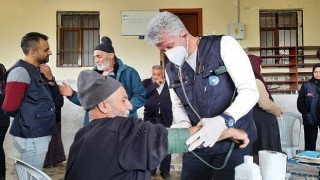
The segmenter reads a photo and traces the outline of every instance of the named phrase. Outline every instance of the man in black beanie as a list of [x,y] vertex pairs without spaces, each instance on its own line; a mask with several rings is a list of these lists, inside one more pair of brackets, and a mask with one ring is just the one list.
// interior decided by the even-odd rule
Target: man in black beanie
[[[78,131],[75,136],[74,141],[70,148],[65,177],[66,180],[107,180],[105,179],[120,180],[126,179],[135,180],[151,180],[151,170],[155,169],[167,153],[177,153],[186,152],[188,147],[185,142],[189,137],[202,127],[196,126],[189,128],[184,128],[166,129],[162,124],[153,124],[131,116],[127,117],[132,107],[124,88],[119,82],[109,77],[104,77],[93,71],[89,70],[85,70],[80,73],[78,79],[79,99],[84,109],[89,112],[90,123]],[[219,139],[231,138],[236,141],[241,141],[240,149],[246,147],[249,142],[247,135],[244,131],[232,128],[228,128]]]
[[[112,45],[112,42],[110,38],[104,35],[101,40],[101,44],[97,45],[94,50],[94,55],[96,66],[92,69],[104,76],[108,75],[113,78],[120,82],[123,86],[133,107],[130,111],[130,116],[138,117],[137,110],[144,105],[146,96],[146,92],[144,87],[141,82],[141,79],[137,71],[133,68],[125,64],[123,64],[121,60],[115,55],[115,51]],[[72,102],[78,105],[81,105],[77,96],[77,92],[72,90],[70,86],[64,82],[62,82],[63,84],[60,88],[60,93],[68,98]],[[86,112],[84,119],[84,125],[88,125],[88,115]]]

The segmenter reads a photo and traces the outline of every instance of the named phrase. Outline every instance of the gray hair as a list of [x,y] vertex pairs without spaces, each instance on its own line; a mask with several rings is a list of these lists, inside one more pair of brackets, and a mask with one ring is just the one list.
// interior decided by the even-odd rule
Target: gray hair
[[152,19],[150,21],[147,27],[147,32],[145,38],[146,41],[151,44],[155,45],[161,42],[160,41],[160,40],[162,32],[167,32],[168,36],[175,37],[179,37],[181,29],[182,30],[187,30],[183,23],[182,22],[179,18],[179,17],[169,12],[165,11],[160,13],[159,13]]
[[154,65],[152,68],[152,69],[163,70],[163,67],[160,65]]

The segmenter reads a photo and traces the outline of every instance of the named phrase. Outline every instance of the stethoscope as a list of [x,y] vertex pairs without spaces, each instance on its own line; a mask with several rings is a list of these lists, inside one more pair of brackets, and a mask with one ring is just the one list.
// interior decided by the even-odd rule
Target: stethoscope
[[[215,167],[211,165],[198,155],[195,152],[191,151],[191,153],[195,156],[201,161],[209,167],[215,170],[219,170],[223,169],[226,165],[230,157],[234,147],[234,142],[232,142],[229,149],[227,154],[221,167]],[[181,83],[182,90],[186,100],[188,104],[199,120],[201,120],[202,119],[195,109],[194,108],[190,102],[186,94],[186,93],[182,76],[182,73],[181,66],[179,66],[176,65],[177,68],[178,66],[179,73],[179,75],[178,76]],[[235,96],[235,94],[236,90],[234,90],[233,96],[230,104],[231,104]],[[209,78],[209,81],[211,81],[213,80]],[[210,85],[210,82],[209,83]]]

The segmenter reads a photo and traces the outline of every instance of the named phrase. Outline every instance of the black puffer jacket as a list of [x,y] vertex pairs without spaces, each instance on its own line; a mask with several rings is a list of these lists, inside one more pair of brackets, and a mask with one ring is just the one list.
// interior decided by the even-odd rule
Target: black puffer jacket
[[297,105],[298,111],[302,114],[303,120],[303,124],[306,125],[318,126],[320,123],[319,124],[320,115],[319,113],[320,109],[319,105],[320,85],[319,81],[313,78],[307,82],[302,85],[299,94],[297,101]]

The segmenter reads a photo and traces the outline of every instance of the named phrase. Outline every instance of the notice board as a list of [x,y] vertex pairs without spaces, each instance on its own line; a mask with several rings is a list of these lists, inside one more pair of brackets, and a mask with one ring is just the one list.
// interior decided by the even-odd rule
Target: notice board
[[132,10],[130,11],[122,11],[121,17],[122,21],[121,35],[126,36],[141,36],[146,34],[146,29],[149,22],[159,11],[155,11],[137,10]]

